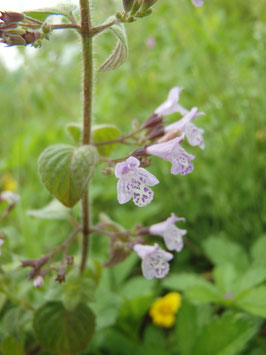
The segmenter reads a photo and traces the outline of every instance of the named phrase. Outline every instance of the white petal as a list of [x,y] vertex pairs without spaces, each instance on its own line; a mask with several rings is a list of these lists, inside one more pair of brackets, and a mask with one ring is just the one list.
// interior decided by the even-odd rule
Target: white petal
[[152,265],[145,259],[142,262],[142,268],[143,276],[148,280],[150,280],[154,278],[155,277],[155,273]]
[[159,183],[159,180],[152,174],[145,169],[143,168],[138,168],[137,173],[137,174],[139,177],[140,180],[141,178],[144,180],[141,180],[143,183],[149,186],[153,186]]
[[119,179],[118,183],[117,184],[117,194],[118,202],[121,204],[123,204],[127,202],[131,199],[131,190],[130,185],[128,180],[124,179]]

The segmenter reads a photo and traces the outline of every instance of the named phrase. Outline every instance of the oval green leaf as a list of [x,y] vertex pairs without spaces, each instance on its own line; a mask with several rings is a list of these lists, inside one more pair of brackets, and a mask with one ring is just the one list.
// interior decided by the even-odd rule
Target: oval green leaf
[[94,314],[89,307],[82,303],[77,306],[74,310],[70,311],[64,308],[63,303],[53,301],[45,304],[35,312],[33,324],[36,335],[42,347],[54,354],[63,355],[70,355],[77,354],[84,350],[94,334],[95,326],[95,318]]
[[[119,138],[121,136],[121,132],[120,131],[116,126],[107,124],[102,124],[104,125],[98,125],[93,127],[93,139],[94,143],[105,142],[103,141],[108,141]],[[112,143],[113,144],[108,144],[100,146],[97,147],[99,153],[103,156],[109,156],[111,153],[115,148],[116,144]]]
[[93,172],[98,160],[98,154],[96,148],[90,145],[86,145],[76,148],[70,145],[58,144],[46,148],[39,158],[39,172],[42,180],[49,192],[55,196],[59,201],[67,207],[73,207],[82,197],[86,190],[89,181],[93,174]]

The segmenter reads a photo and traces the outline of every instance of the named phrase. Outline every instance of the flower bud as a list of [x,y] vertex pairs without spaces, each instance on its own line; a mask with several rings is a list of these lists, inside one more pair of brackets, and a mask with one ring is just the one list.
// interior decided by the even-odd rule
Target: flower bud
[[57,273],[56,282],[57,280],[60,284],[61,283],[65,281],[65,273],[66,271],[64,267],[60,267],[58,270],[58,275]]
[[44,281],[44,279],[42,275],[38,275],[34,280],[33,285],[35,288],[39,288],[43,285]]
[[20,13],[8,11],[9,12],[0,12],[0,20],[7,24],[7,23],[11,23],[23,21],[25,17],[22,13]]
[[143,0],[135,0],[131,11],[130,13],[131,15],[135,15],[137,11],[138,11],[141,6],[143,2]]
[[37,31],[26,31],[26,32],[23,36],[24,40],[25,38],[26,44],[26,45],[30,44],[34,44],[33,43],[41,38],[41,33]]
[[66,261],[67,261],[67,265],[69,266],[73,265],[74,261],[74,257],[72,256],[67,256]]
[[27,43],[26,42],[24,38],[20,35],[9,35],[3,34],[2,37],[1,43],[5,43],[8,45],[6,46],[22,45],[26,46]]
[[154,126],[161,125],[163,122],[163,117],[158,115],[155,113],[153,113],[150,117],[149,116],[143,124],[142,127],[145,128],[156,127]]
[[174,139],[178,137],[181,137],[182,135],[182,131],[178,129],[174,129],[176,130],[173,130],[165,134],[158,142],[158,143],[162,143],[167,142]]
[[131,10],[134,2],[134,0],[123,0],[123,6],[125,11],[128,12]]
[[157,1],[158,0],[144,0],[140,10],[142,12],[144,12],[154,5]]

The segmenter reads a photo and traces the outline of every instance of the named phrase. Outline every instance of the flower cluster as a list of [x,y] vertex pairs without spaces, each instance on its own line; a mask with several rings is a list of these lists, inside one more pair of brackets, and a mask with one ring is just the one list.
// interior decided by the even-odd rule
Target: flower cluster
[[[165,251],[158,246],[158,244],[154,244],[154,246],[148,246],[140,244],[136,244],[133,249],[138,255],[142,260],[142,270],[144,277],[148,279],[157,278],[162,278],[166,276],[169,271],[169,261],[173,259],[173,255],[170,253]],[[175,222],[180,221],[184,221],[184,218],[180,218],[176,216],[172,213],[170,217],[165,221],[151,226],[147,228],[147,234],[153,235],[157,235],[162,237],[166,246],[168,250],[180,252],[183,247],[183,240],[182,238],[188,231],[180,229],[175,226]]]
[[181,305],[181,297],[180,293],[176,292],[171,292],[165,295],[165,296],[158,299],[153,303],[149,311],[149,315],[150,315],[154,324],[161,327],[169,328],[173,326],[175,321],[175,316]]
[[[190,111],[178,103],[183,88],[175,87],[170,90],[167,98],[153,113],[145,122],[142,127],[148,130],[149,137],[154,143],[154,139],[159,138],[156,143],[136,149],[128,159],[124,162],[117,164],[115,168],[115,176],[119,179],[117,185],[117,194],[119,203],[123,204],[132,199],[137,206],[143,207],[149,204],[153,199],[154,194],[150,187],[158,184],[159,182],[157,178],[141,166],[140,158],[147,156],[156,156],[171,162],[171,172],[174,176],[178,174],[185,175],[191,173],[194,169],[192,162],[195,156],[185,151],[181,144],[186,139],[191,146],[198,146],[204,150],[203,130],[194,125],[191,121],[203,113],[198,111],[197,107],[193,107]],[[135,244],[132,248],[142,260],[142,271],[145,278],[149,280],[153,278],[162,278],[166,276],[169,270],[169,261],[173,259],[173,255],[161,249],[158,244],[151,245]],[[179,252],[183,249],[183,236],[188,232],[175,226],[175,222],[180,221],[184,221],[184,218],[179,218],[172,213],[170,217],[163,222],[155,224],[145,229],[146,233],[150,235],[157,235],[162,237],[168,250]],[[181,114],[182,118],[176,122],[169,125],[164,125],[164,117],[177,112]]]
[[[204,150],[204,143],[202,135],[204,131],[190,122],[198,116],[204,114],[195,107],[189,110],[179,104],[179,99],[182,89],[179,87],[173,87],[170,91],[166,100],[155,110],[153,114],[146,122],[144,126],[150,128],[157,130],[156,126],[160,125],[161,132],[162,117],[178,112],[184,116],[178,121],[164,127],[161,133],[163,136],[157,143],[137,149],[133,154],[138,157],[147,155],[156,156],[172,162],[171,173],[174,175],[180,174],[185,175],[192,172],[194,168],[192,162],[195,156],[185,151],[181,144],[186,136],[188,143],[192,146],[198,146]],[[140,168],[140,161],[134,157],[130,157],[125,162],[116,164],[115,175],[119,179],[117,187],[118,195],[118,201],[122,204],[128,202],[132,197],[134,203],[140,207],[145,206],[151,202],[153,198],[153,192],[148,186],[153,186],[159,183],[156,177],[143,168]],[[173,140],[168,138],[173,136]]]

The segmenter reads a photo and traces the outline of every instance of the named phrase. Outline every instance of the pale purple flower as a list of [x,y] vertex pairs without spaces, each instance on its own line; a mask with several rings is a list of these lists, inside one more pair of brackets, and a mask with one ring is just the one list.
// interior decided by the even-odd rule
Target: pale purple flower
[[3,246],[4,240],[4,239],[0,239],[0,257],[2,253],[1,249],[2,244]]
[[203,138],[202,136],[204,132],[204,130],[199,128],[195,125],[190,122],[198,116],[204,114],[203,112],[196,112],[198,111],[197,107],[193,107],[183,118],[176,122],[165,127],[165,132],[167,133],[173,130],[179,130],[186,135],[188,141],[191,146],[200,146],[201,149],[204,149],[205,145],[204,144]]
[[149,229],[150,234],[157,235],[159,235],[163,237],[167,249],[172,250],[170,251],[175,250],[178,252],[182,251],[183,245],[183,241],[182,237],[188,232],[186,230],[180,229],[175,226],[175,222],[180,221],[185,221],[185,219],[183,218],[177,217],[173,212],[171,215],[166,221],[150,226]]
[[192,0],[193,5],[197,7],[202,7],[204,3],[204,0]]
[[42,275],[38,275],[34,280],[33,282],[33,286],[36,288],[40,288],[43,284],[44,283],[44,279]]
[[154,246],[147,246],[140,244],[136,244],[133,248],[134,250],[139,256],[142,260],[142,271],[145,278],[149,280],[154,278],[162,278],[166,276],[169,271],[169,265],[168,261],[172,260],[174,256],[170,253],[165,251],[158,246],[158,244],[154,244]]
[[232,292],[228,292],[224,295],[224,299],[226,299],[227,300],[232,298],[233,296]]
[[126,161],[122,163],[118,163],[115,168],[115,175],[119,180],[117,185],[118,201],[121,205],[127,202],[132,198],[134,203],[138,206],[141,207],[145,206],[151,202],[153,198],[153,191],[146,186],[153,186],[159,183],[158,179],[153,175],[143,168],[139,168],[140,163],[139,160],[134,157],[129,157]]
[[184,137],[184,133],[183,135],[167,142],[163,143],[156,144],[149,146],[145,149],[145,153],[150,155],[154,155],[162,158],[171,162],[172,163],[171,172],[172,174],[176,175],[180,173],[181,175],[185,175],[192,172],[194,167],[191,162],[195,157],[184,150],[180,145]]
[[170,115],[171,114],[177,112],[181,113],[183,115],[187,114],[188,110],[186,109],[182,106],[178,104],[180,94],[183,88],[179,87],[173,87],[169,92],[167,100],[162,104],[155,110],[155,113],[160,116]]
[[146,45],[148,49],[153,49],[156,43],[155,39],[152,35],[150,38],[149,36],[146,42]]
[[17,195],[11,191],[2,191],[0,194],[0,202],[3,201],[9,202],[7,203],[9,204],[13,204],[19,201],[20,200],[20,196]]

